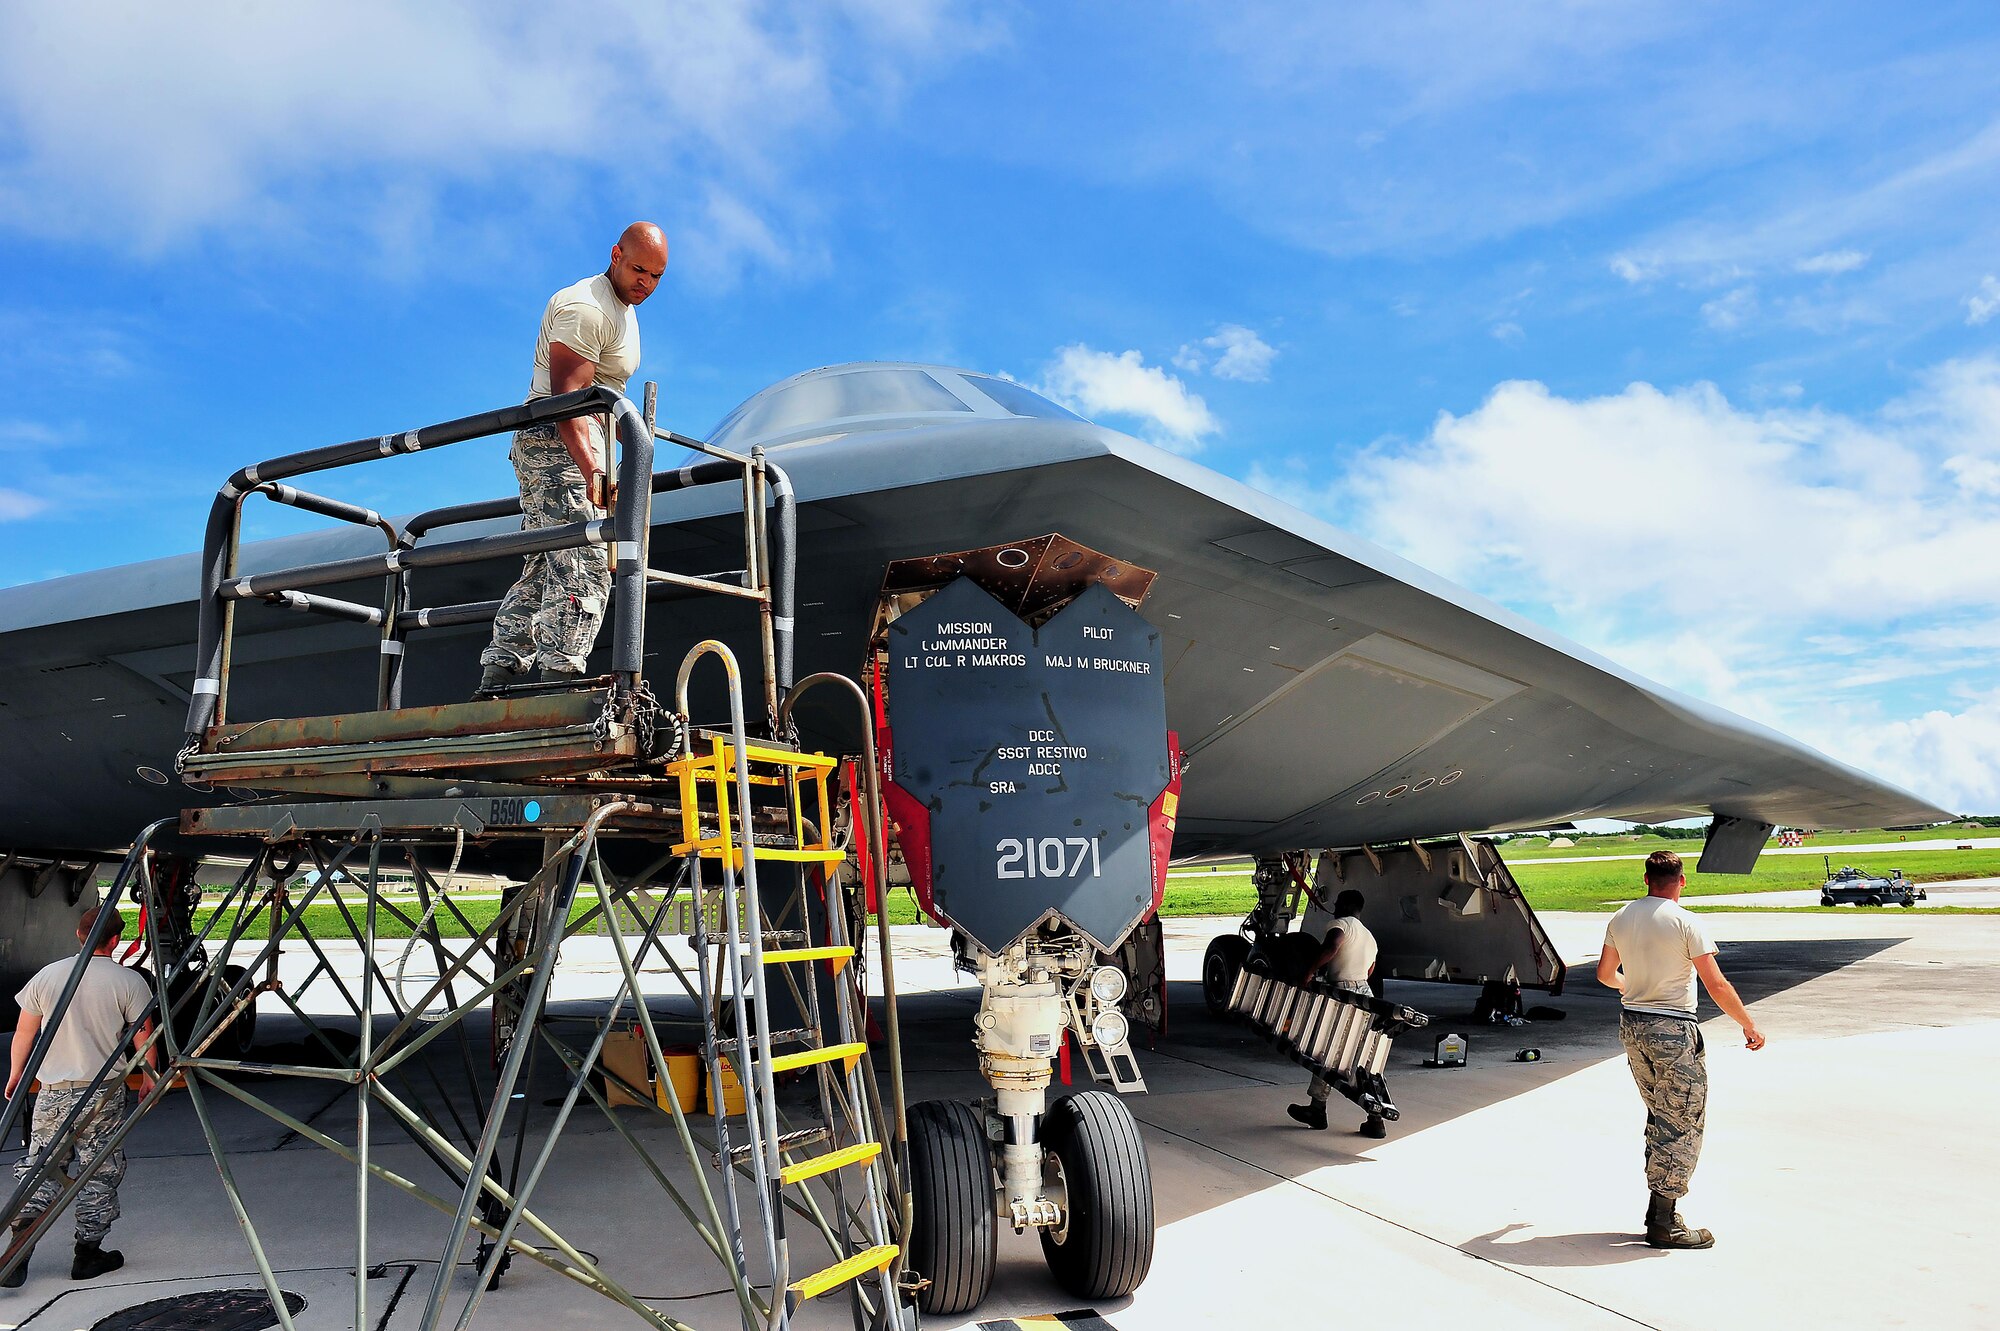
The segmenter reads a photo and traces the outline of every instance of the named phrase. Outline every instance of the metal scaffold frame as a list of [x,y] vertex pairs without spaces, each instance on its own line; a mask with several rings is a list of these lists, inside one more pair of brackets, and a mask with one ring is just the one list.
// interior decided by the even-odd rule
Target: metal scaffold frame
[[[354,1168],[354,1326],[368,1326],[371,1185],[382,1184],[450,1218],[418,1325],[465,1329],[517,1254],[546,1266],[663,1329],[685,1324],[643,1299],[531,1205],[577,1109],[588,1097],[699,1242],[722,1266],[742,1326],[778,1331],[807,1300],[844,1288],[860,1331],[912,1324],[901,1237],[909,1223],[902,1072],[888,924],[877,914],[889,1100],[885,1102],[867,1033],[866,891],[886,899],[886,850],[867,698],[852,680],[823,674],[790,686],[793,526],[788,481],[759,456],[724,455],[646,480],[653,436],[718,455],[719,450],[653,428],[651,386],[645,416],[603,389],[244,468],[226,484],[211,516],[197,687],[182,759],[189,778],[294,791],[294,796],[187,811],[178,831],[245,844],[249,861],[220,898],[196,912],[158,822],[134,842],[103,902],[141,906],[153,999],[82,1099],[158,1060],[160,1074],[51,1206],[22,1214],[63,1153],[54,1150],[12,1190],[5,1217],[33,1221],[0,1266],[10,1270],[170,1089],[182,1085],[281,1327],[294,1327],[277,1272],[216,1126],[217,1096],[251,1110]],[[436,625],[439,610],[412,610],[407,554],[431,527],[504,515],[506,501],[435,511],[402,527],[278,483],[279,478],[591,411],[607,411],[620,430],[624,491],[642,498],[617,514],[613,676],[578,690],[584,710],[605,706],[594,756],[566,758],[562,781],[536,786],[547,734],[522,730],[522,714],[566,703],[501,699],[467,705],[490,721],[477,754],[400,705],[401,632]],[[260,723],[259,750],[246,753],[224,715],[235,601],[256,598],[353,619],[357,607],[302,590],[376,574],[387,580],[377,712]],[[640,671],[645,596],[657,589],[744,595],[761,603],[765,738],[752,738],[737,658],[718,641],[696,644],[680,664],[669,727],[633,724],[652,703]],[[747,564],[736,585],[651,571],[644,557],[651,491],[716,480],[720,465],[743,479]],[[250,493],[389,532],[390,555],[235,577],[240,500]],[[562,945],[586,929],[609,937],[619,978],[572,1039],[547,1007]],[[801,752],[789,740],[791,706],[807,688],[837,680],[854,702],[865,751],[852,762]],[[450,891],[469,841],[484,852],[532,848],[539,867],[506,887],[494,918],[477,927]],[[669,998],[693,1004],[709,1109],[682,1102],[644,976],[670,975]],[[352,1138],[240,1084],[243,1076],[332,1082],[351,1089]],[[298,1020],[317,1059],[257,1060],[240,1048],[265,995]],[[352,798],[341,779],[361,771],[343,731],[420,784],[404,797]],[[688,721],[690,675],[709,656],[727,673],[728,729],[696,731]],[[104,910],[46,1024],[23,1083],[32,1078],[113,914]],[[464,799],[448,785],[467,768],[539,793],[530,804]],[[444,1179],[432,1184],[378,1157],[378,1128],[400,1134]],[[543,1053],[560,1069],[562,1098],[542,1123],[525,1095]],[[638,1030],[647,1076],[608,1066],[606,1044],[624,1021]],[[678,1171],[615,1111],[622,1101],[668,1132],[685,1165]],[[789,1223],[826,1246],[832,1264],[795,1276]],[[461,541],[447,562],[525,550],[517,537]],[[874,881],[851,893],[839,826],[858,841]],[[277,961],[288,945],[313,959],[303,983],[281,981]],[[811,1079],[810,1105],[781,1109],[779,1079]],[[491,1069],[482,1072],[471,1022],[492,1012]],[[670,919],[691,919],[692,963],[668,946]],[[331,991],[344,1034],[305,1005],[312,990]],[[378,951],[389,927],[409,938],[392,976]],[[475,1232],[477,1274],[461,1301],[453,1281]],[[359,948],[359,983],[343,977],[330,943]],[[414,886],[409,911],[389,896],[388,872]],[[0,1132],[16,1129],[27,1094],[7,1103]],[[426,953],[436,972],[409,979],[407,962]],[[801,1024],[776,1030],[781,993]],[[783,868],[786,883],[760,882],[759,861]],[[83,1103],[55,1133],[74,1140]],[[463,623],[488,604],[443,608]],[[847,774],[845,822],[831,785]],[[571,545],[603,537],[564,529]],[[765,507],[779,515],[775,552]]]

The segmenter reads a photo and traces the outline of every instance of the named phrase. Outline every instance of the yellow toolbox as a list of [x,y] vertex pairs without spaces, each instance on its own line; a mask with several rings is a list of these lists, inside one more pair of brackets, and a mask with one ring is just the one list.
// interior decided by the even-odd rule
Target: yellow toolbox
[[[745,1103],[743,1088],[730,1063],[725,1059],[719,1062],[724,1116],[734,1116],[744,1113]],[[711,1114],[717,1113],[715,1087],[711,1081],[705,1101],[705,1109]]]
[[665,1080],[655,1079],[654,1086],[656,1101],[661,1109],[670,1109],[669,1089],[684,1113],[692,1110],[698,1102],[701,1060],[697,1051],[687,1047],[663,1047],[668,1076]]

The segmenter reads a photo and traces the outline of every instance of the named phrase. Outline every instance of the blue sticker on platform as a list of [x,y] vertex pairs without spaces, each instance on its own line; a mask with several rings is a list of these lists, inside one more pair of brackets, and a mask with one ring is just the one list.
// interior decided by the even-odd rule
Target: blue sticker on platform
[[523,816],[525,821],[530,823],[538,821],[541,811],[539,802],[531,800],[523,807]]

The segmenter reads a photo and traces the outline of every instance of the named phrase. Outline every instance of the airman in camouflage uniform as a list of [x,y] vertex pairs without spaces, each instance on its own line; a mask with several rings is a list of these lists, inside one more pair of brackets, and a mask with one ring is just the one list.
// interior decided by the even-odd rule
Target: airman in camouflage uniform
[[[506,594],[495,617],[493,643],[482,655],[482,664],[524,672],[533,663],[572,674],[580,674],[597,635],[612,584],[606,546],[595,544],[528,555],[522,575]],[[552,425],[531,426],[516,433],[511,454],[522,497],[524,531],[605,518],[605,512],[591,503],[583,477]]]
[[1646,1109],[1645,1160],[1650,1197],[1644,1232],[1649,1246],[1664,1249],[1707,1249],[1715,1243],[1711,1231],[1686,1224],[1676,1205],[1686,1192],[1702,1146],[1708,1095],[1704,1040],[1697,1013],[1697,980],[1721,1009],[1740,1024],[1749,1050],[1761,1049],[1765,1042],[1737,991],[1721,972],[1715,943],[1699,918],[1678,904],[1686,881],[1679,855],[1662,849],[1649,856],[1644,871],[1648,895],[1621,908],[1609,922],[1597,972],[1599,981],[1621,993],[1621,1037],[1633,1077]]
[[[623,393],[640,359],[640,340],[636,309],[655,289],[667,265],[667,240],[655,224],[637,221],[624,229],[603,272],[558,291],[544,307],[528,401],[600,388]],[[612,589],[607,552],[601,543],[528,555],[522,575],[505,596],[496,615],[491,643],[481,654],[483,673],[474,698],[494,697],[526,679],[531,668],[538,667],[537,683],[569,683],[582,677]],[[511,455],[521,490],[524,531],[601,519],[615,502],[607,429],[596,417],[579,417],[521,430],[515,435]]]
[[[79,1172],[91,1168],[76,1197],[73,1279],[91,1279],[122,1267],[123,1253],[100,1246],[120,1212],[117,1192],[127,1170],[124,1152],[109,1147],[130,1108],[124,1076],[128,1038],[145,1048],[144,1087],[158,1062],[158,1047],[150,1043],[152,986],[137,971],[120,965],[111,955],[123,932],[123,915],[112,909],[97,948],[86,957],[62,959],[40,969],[16,997],[22,1011],[12,1042],[7,1098],[26,1093],[32,1053],[47,1028],[28,1154],[14,1166],[17,1186],[40,1172],[41,1178],[8,1221],[10,1242],[0,1266],[13,1265],[0,1286],[22,1285],[31,1251],[30,1232]],[[87,944],[101,912],[94,907],[83,912],[76,933]],[[73,974],[77,982],[65,1005],[62,996]]]

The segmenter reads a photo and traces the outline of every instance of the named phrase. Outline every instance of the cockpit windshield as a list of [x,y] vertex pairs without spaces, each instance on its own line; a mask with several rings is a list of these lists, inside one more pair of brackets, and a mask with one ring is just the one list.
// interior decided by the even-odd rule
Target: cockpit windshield
[[1024,417],[1081,421],[1080,417],[1046,398],[1015,382],[984,375],[966,374],[963,378],[1012,414]]
[[838,374],[810,376],[758,395],[741,405],[718,425],[708,441],[727,448],[734,441],[767,438],[818,423],[859,417],[940,413],[968,413],[972,410],[925,371],[909,368],[883,367]]
[[1083,419],[1020,384],[992,376],[941,369],[936,373],[911,365],[867,365],[813,372],[759,393],[737,407],[714,428],[708,441],[722,447],[742,447],[822,425],[835,429],[849,421],[912,416],[993,414],[981,395],[1001,411],[1019,417],[1076,421]]

